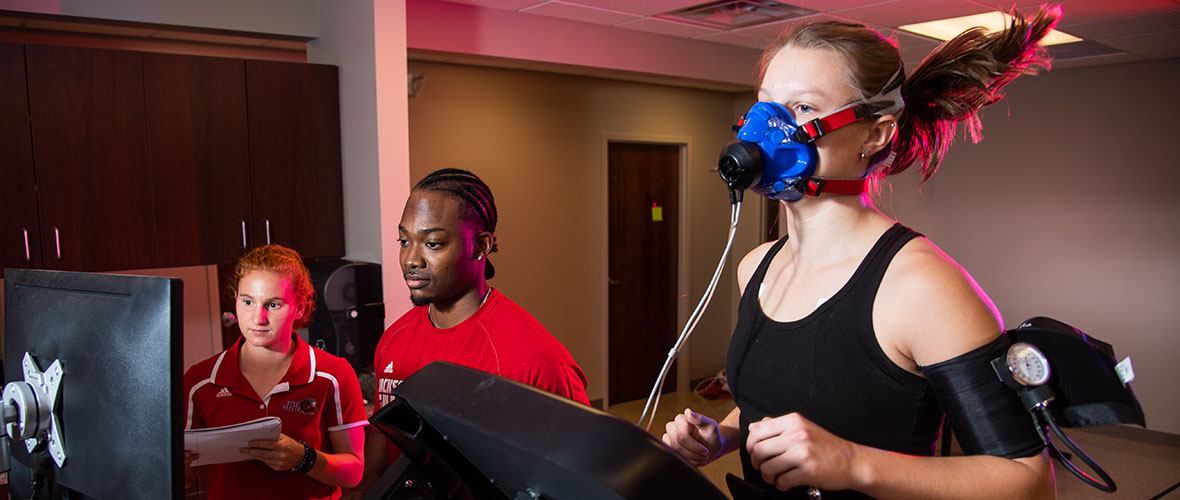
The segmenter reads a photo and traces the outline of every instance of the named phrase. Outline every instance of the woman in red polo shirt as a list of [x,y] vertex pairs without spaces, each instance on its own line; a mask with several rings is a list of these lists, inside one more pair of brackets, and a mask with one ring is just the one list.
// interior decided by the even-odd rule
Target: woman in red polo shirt
[[[310,346],[293,331],[309,322],[314,304],[314,292],[307,269],[296,251],[275,244],[252,250],[239,261],[232,280],[241,337],[231,348],[190,368],[185,375],[186,407],[185,430],[228,425],[270,416],[280,417],[283,431],[276,441],[251,441],[242,449],[243,461],[211,465],[208,491],[210,499],[333,499],[341,497],[340,487],[356,486],[363,472],[363,429],[367,421],[356,373],[345,360]],[[198,456],[186,451],[186,480],[190,485],[193,477],[191,464]]]

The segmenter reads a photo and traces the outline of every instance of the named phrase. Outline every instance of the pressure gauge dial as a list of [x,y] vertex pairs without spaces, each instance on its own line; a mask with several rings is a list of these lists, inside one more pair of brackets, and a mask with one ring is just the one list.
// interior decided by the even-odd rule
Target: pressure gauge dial
[[1007,351],[1006,362],[1014,380],[1024,386],[1036,386],[1043,385],[1048,382],[1050,375],[1050,366],[1048,360],[1040,350],[1029,343],[1019,342],[1012,345]]

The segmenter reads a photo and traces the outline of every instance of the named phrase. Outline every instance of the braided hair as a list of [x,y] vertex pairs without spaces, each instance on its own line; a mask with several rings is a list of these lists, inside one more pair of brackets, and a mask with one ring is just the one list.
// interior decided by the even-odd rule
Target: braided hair
[[1060,5],[1041,9],[1028,19],[1011,10],[1012,22],[1005,31],[990,33],[979,27],[969,29],[938,47],[907,77],[896,42],[863,25],[834,21],[794,25],[782,33],[763,53],[758,76],[759,87],[769,62],[781,49],[788,46],[831,49],[838,53],[847,66],[846,83],[864,99],[889,93],[899,87],[906,108],[899,113],[897,135],[893,143],[874,156],[872,174],[882,177],[899,173],[919,162],[924,183],[935,173],[952,141],[959,123],[965,124],[973,142],[979,142],[981,125],[978,115],[980,108],[1000,101],[1002,88],[1018,76],[1050,68],[1050,58],[1039,42],[1057,24],[1062,14]]
[[[462,202],[461,220],[471,223],[482,232],[494,233],[498,219],[498,214],[491,190],[479,177],[469,171],[452,168],[447,168],[432,172],[415,185],[414,190],[430,191],[447,193]],[[496,271],[489,258],[486,262],[484,274],[485,279],[491,279]],[[493,237],[492,246],[488,253],[493,253],[499,249]]]

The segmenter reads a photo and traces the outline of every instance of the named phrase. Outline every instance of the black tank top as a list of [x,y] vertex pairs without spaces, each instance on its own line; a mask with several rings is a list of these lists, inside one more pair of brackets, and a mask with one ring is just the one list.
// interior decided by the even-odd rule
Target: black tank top
[[[769,492],[776,490],[762,481],[757,470],[752,468],[746,448],[749,424],[762,419],[797,412],[833,434],[858,444],[914,455],[932,455],[943,415],[926,380],[895,365],[880,348],[873,328],[872,313],[874,300],[886,268],[903,245],[920,234],[896,223],[881,236],[846,284],[835,294],[806,317],[786,324],[767,317],[760,307],[758,295],[768,267],[788,238],[784,237],[769,250],[745,288],[740,303],[738,321],[729,348],[726,365],[729,384],[740,413],[741,457],[745,479]],[[824,492],[823,499],[869,498],[856,492]],[[806,498],[805,489],[797,488],[785,494],[770,495],[765,498]]]

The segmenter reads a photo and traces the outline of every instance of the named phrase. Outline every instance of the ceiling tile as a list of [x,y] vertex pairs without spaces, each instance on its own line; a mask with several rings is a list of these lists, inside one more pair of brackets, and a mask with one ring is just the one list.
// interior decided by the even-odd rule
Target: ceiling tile
[[650,32],[681,37],[695,38],[709,34],[719,32],[719,30],[687,24],[668,21],[652,18],[643,18],[635,21],[618,24],[617,27]]
[[833,12],[853,8],[867,6],[873,4],[880,3],[882,0],[784,0],[783,3],[820,12]]
[[727,32],[719,32],[697,37],[699,40],[736,45],[753,48],[760,50],[764,49],[770,42],[770,38],[752,36],[732,31]]
[[895,27],[905,24],[976,14],[989,11],[987,6],[963,0],[894,0],[834,12],[842,16],[854,18],[866,23],[887,27]]
[[544,0],[442,0],[447,2],[464,4],[482,7],[499,9],[516,10],[527,7],[533,6],[538,4],[545,3]]
[[709,0],[562,0],[573,3],[645,16],[666,13],[706,3]]
[[1092,22],[1100,20],[1164,12],[1171,10],[1180,10],[1180,4],[1172,0],[1071,0],[1062,3],[1064,14],[1061,24],[1066,25]]
[[1071,0],[1059,0],[1049,1],[1027,0],[973,0],[974,2],[1003,12],[1008,12],[1013,6],[1019,9],[1028,8],[1034,8],[1043,5],[1050,5],[1068,2]]
[[[1180,4],[1173,0],[1061,0],[1046,2],[1031,0],[1022,0],[1014,3],[1019,12],[1026,15],[1032,14],[1043,5],[1060,5],[1063,9],[1063,17],[1058,27],[1123,17],[1163,12],[1180,9]],[[979,3],[984,4],[1005,12],[1014,4],[1010,1],[1000,0],[973,0]]]
[[1145,58],[1133,54],[1121,53],[1110,55],[1054,61],[1052,70],[1059,70],[1082,67],[1143,61]]
[[1180,30],[1161,33],[1149,34],[1139,36],[1104,40],[1104,43],[1130,53],[1153,59],[1162,59],[1176,57],[1180,57]]
[[1117,54],[1125,51],[1090,40],[1084,40],[1079,42],[1051,46],[1047,49],[1055,61],[1080,58]]
[[535,6],[524,8],[520,12],[547,16],[605,25],[612,25],[640,18],[641,16],[614,11],[561,2],[549,2]]
[[1180,30],[1180,8],[1169,11],[1146,15],[1135,16],[1081,24],[1073,24],[1066,26],[1061,26],[1063,30],[1082,38],[1101,40]]

